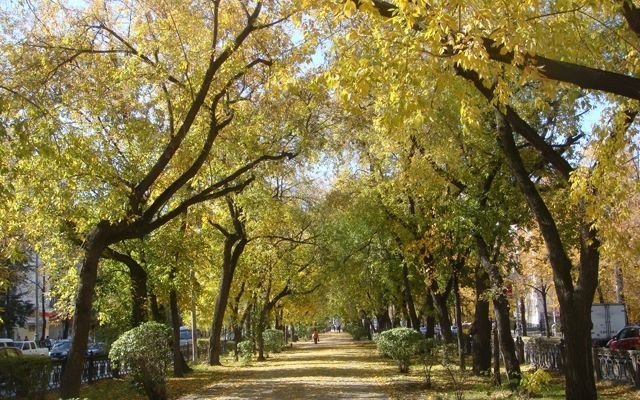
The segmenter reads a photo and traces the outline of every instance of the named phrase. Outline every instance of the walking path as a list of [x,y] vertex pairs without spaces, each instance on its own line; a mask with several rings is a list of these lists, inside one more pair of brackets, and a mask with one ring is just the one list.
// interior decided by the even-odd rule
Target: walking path
[[234,371],[219,382],[196,393],[185,396],[180,400],[224,399],[222,400],[259,399],[367,399],[384,400],[389,399],[385,382],[387,378],[395,374],[396,366],[380,360],[373,345],[355,342],[346,333],[327,333],[320,336],[320,341],[317,345],[312,342],[295,342],[293,349],[274,355],[266,362],[254,362],[249,366]]

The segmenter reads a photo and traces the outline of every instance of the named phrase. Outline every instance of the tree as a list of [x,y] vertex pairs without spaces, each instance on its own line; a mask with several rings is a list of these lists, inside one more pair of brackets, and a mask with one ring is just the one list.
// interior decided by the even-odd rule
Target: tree
[[[15,182],[23,188],[36,188],[46,197],[57,199],[53,208],[36,200],[27,201],[33,213],[41,212],[57,221],[59,229],[79,237],[83,244],[83,257],[75,310],[76,332],[62,382],[62,397],[77,396],[93,301],[93,294],[100,257],[108,246],[147,235],[182,213],[192,205],[242,190],[252,181],[245,174],[263,162],[292,157],[280,143],[262,146],[215,168],[213,181],[199,174],[203,166],[215,163],[214,143],[224,130],[237,133],[230,127],[234,118],[252,109],[244,106],[269,79],[264,71],[275,61],[284,60],[279,46],[263,47],[260,43],[282,43],[282,31],[276,27],[289,13],[289,4],[253,5],[214,2],[212,7],[189,7],[186,3],[169,6],[150,1],[135,7],[119,2],[106,2],[99,7],[69,7],[45,2],[16,10],[3,39],[3,48],[13,70],[4,92],[16,109],[31,116],[31,122],[23,127],[32,140],[28,143],[18,140],[18,132],[14,130],[16,151],[20,145],[35,151],[25,153],[23,159],[13,167],[15,174],[32,179]],[[202,41],[202,32],[208,32],[211,40]],[[48,175],[32,175],[39,168]],[[20,19],[29,23],[17,25],[12,22]]]

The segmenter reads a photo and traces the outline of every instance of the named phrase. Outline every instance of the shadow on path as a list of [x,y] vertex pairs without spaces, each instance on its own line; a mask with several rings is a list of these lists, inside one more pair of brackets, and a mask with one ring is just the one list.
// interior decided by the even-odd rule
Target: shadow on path
[[375,346],[370,343],[353,342],[347,333],[329,333],[321,335],[318,345],[311,342],[300,342],[295,344],[292,350],[272,356],[267,362],[261,363],[255,362],[250,366],[222,372],[222,380],[196,393],[185,396],[181,400],[221,399],[225,400],[250,399],[390,399],[385,392],[384,378],[394,373],[394,369],[380,360],[375,351]]

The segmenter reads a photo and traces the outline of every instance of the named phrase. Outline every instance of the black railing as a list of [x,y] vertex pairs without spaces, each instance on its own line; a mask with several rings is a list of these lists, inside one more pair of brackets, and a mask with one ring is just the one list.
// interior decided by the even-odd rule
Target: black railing
[[[111,362],[106,355],[101,356],[90,356],[85,358],[83,371],[82,374],[82,384],[88,384],[100,380],[109,379],[115,377],[126,375],[128,371],[122,368],[116,369],[112,368]],[[53,367],[49,381],[49,390],[59,389],[65,360],[53,360]]]

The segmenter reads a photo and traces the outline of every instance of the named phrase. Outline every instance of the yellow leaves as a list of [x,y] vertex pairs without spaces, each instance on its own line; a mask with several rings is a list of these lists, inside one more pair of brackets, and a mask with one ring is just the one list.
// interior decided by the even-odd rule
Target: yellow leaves
[[357,39],[358,35],[358,33],[357,32],[352,30],[353,31],[348,32],[346,36],[346,40],[349,42],[351,42]]
[[353,16],[357,11],[357,7],[354,1],[350,0],[346,0],[344,5],[343,8],[343,12],[345,16],[349,18]]

